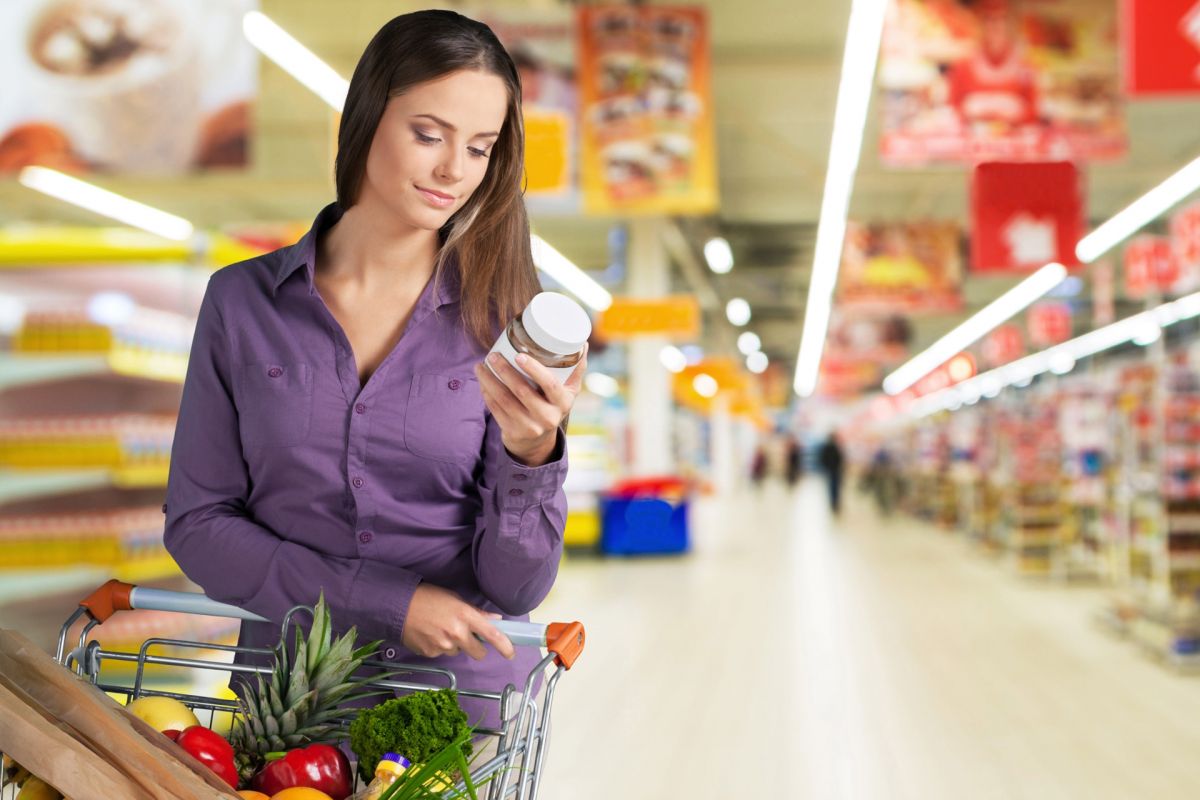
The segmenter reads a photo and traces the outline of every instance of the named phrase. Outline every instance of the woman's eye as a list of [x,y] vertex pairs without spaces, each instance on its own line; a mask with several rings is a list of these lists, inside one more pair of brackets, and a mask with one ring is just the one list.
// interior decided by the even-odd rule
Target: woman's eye
[[475,148],[467,148],[468,150],[473,156],[486,158],[490,156],[487,151]]
[[414,131],[416,137],[418,141],[424,144],[432,144],[440,142],[441,140],[435,137],[429,136],[419,131]]

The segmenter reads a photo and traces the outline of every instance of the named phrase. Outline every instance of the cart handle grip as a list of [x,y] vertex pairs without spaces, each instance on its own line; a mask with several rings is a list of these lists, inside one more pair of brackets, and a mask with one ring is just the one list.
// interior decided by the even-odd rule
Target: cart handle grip
[[[207,615],[257,622],[269,622],[265,618],[238,607],[213,600],[200,593],[176,592],[136,586],[113,579],[101,586],[79,604],[97,623],[103,623],[118,611],[141,609]],[[544,648],[556,655],[556,663],[569,669],[582,652],[585,638],[583,625],[577,622],[544,624],[509,620],[496,620],[491,623],[509,638],[514,645]]]

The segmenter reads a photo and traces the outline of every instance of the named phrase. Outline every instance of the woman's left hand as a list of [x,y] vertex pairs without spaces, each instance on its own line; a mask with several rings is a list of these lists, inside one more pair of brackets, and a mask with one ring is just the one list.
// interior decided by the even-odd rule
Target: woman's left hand
[[559,427],[570,412],[581,388],[587,362],[585,349],[583,357],[565,383],[561,383],[549,370],[535,360],[523,354],[516,356],[521,368],[542,390],[537,392],[502,356],[493,353],[488,356],[488,365],[478,363],[475,368],[485,403],[501,429],[503,444],[510,455],[527,466],[540,466],[548,462],[555,449]]

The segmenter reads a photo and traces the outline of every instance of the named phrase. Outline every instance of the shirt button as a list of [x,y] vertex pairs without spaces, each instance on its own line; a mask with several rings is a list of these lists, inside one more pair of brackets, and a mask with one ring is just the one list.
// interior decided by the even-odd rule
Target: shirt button
[[364,480],[360,477],[354,477],[352,480],[352,485],[356,488],[362,488],[364,485]]
[[359,539],[361,543],[366,544],[371,542],[373,538],[373,534],[368,531],[362,531],[359,535]]
[[362,403],[358,403],[355,407],[356,414],[364,414],[366,410],[366,406]]
[[519,473],[513,476],[515,481],[524,481],[528,480],[529,475],[525,474]]
[[386,659],[391,660],[395,658],[397,654],[396,648],[388,647],[384,654]]
[[509,491],[509,495],[515,497],[523,495],[523,490],[514,488]]
[[272,378],[276,378],[280,377],[283,373],[283,368],[277,367],[271,367],[268,371],[268,376]]
[[449,390],[457,391],[461,386],[461,382],[457,379],[452,379],[447,383]]

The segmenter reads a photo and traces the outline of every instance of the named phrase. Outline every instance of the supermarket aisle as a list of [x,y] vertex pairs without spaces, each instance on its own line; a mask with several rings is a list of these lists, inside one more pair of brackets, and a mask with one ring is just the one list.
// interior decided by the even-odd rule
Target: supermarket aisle
[[1051,798],[1195,798],[1200,774],[1194,769],[1200,748],[1200,678],[1180,678],[1144,660],[1130,644],[1111,638],[1090,621],[1102,598],[1100,591],[1029,583],[969,550],[962,541],[906,519],[883,523],[852,496],[845,518],[835,522],[826,514],[820,483],[811,481],[791,495],[781,488],[698,506],[696,553],[687,559],[607,562],[575,560],[565,566],[555,591],[538,618],[569,617],[572,609],[586,609],[589,648],[576,670],[561,682],[547,777],[548,796],[575,800],[671,798]]

